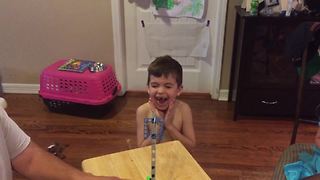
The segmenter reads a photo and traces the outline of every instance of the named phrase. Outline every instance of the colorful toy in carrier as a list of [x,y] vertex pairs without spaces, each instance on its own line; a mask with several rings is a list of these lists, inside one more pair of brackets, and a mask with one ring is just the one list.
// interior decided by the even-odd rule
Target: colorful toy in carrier
[[117,80],[111,66],[106,65],[106,66],[101,63],[97,63],[93,61],[74,59],[63,59],[65,60],[60,60],[44,69],[41,74],[40,79],[40,89],[39,93],[50,110],[54,111],[65,112],[69,111],[76,115],[84,111],[88,112],[92,111],[92,113],[101,113],[100,110],[105,112],[105,106],[116,97],[121,88],[120,84]]

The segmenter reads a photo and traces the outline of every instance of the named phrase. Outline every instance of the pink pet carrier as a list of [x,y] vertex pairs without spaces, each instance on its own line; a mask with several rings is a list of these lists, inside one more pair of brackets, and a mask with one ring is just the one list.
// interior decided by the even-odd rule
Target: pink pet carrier
[[[81,70],[84,72],[72,72],[69,70],[61,70],[61,68],[71,60],[65,58],[64,60],[60,60],[44,69],[41,74],[40,79],[40,89],[39,93],[50,110],[55,111],[66,112],[70,111],[74,114],[80,113],[83,111],[97,113],[101,113],[100,110],[105,111],[105,105],[115,98],[121,89],[121,86],[117,80],[111,66],[107,65],[98,72],[91,72],[89,66]],[[88,62],[94,63],[92,60]]]

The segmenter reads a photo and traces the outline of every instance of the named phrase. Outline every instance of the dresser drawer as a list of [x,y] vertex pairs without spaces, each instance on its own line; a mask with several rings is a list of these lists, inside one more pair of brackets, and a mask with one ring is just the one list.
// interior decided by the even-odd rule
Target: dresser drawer
[[246,90],[244,89],[241,96],[239,98],[239,102],[238,106],[240,115],[255,115],[278,116],[293,116],[295,111],[296,93],[295,91],[291,92],[288,90],[283,90],[261,89],[257,89],[251,90],[253,89]]

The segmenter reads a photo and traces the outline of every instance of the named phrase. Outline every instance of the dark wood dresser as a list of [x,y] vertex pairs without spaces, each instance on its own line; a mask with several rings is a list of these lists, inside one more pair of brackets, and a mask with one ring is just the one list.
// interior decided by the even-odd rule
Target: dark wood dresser
[[[298,73],[297,68],[285,54],[285,50],[287,35],[297,27],[300,23],[308,21],[320,21],[319,17],[304,16],[294,17],[268,16],[252,16],[239,7],[236,7],[236,24],[234,40],[234,45],[230,83],[229,100],[235,101],[234,120],[240,115],[251,116],[293,116],[296,108],[298,77]],[[301,116],[313,116],[315,107],[320,103],[320,85],[310,85],[307,79],[304,88]]]

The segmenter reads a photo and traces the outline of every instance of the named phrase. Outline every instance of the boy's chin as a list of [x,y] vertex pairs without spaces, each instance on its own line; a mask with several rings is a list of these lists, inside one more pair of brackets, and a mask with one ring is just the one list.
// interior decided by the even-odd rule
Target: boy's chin
[[168,105],[160,105],[159,107],[159,104],[156,108],[159,110],[164,111],[168,109]]

